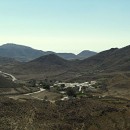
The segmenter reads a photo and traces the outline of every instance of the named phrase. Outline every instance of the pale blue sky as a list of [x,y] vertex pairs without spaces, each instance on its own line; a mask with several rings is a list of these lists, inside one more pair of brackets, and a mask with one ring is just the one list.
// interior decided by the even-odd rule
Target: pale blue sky
[[114,47],[122,47],[130,44],[130,0],[0,0],[0,44],[9,43],[13,43],[25,45],[30,46],[34,48],[39,49],[46,51],[48,50],[52,51],[61,52],[72,52],[77,53],[83,50],[87,50],[100,51]]

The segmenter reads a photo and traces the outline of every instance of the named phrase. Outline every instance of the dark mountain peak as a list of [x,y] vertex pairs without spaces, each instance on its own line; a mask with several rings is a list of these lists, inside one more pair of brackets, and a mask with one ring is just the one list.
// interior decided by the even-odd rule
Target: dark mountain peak
[[90,65],[97,70],[102,70],[111,71],[109,72],[114,71],[128,71],[130,70],[129,65],[130,67],[130,56],[129,58],[130,52],[130,46],[126,46],[128,47],[120,48],[121,49],[116,48],[112,48],[108,50],[101,52],[96,55],[82,61],[81,64],[85,65],[84,66],[84,67],[88,67]]
[[5,44],[1,46],[0,47],[0,56],[5,57],[13,58],[19,61],[27,61],[32,60],[41,56],[44,55],[44,52],[39,50],[33,49],[33,48],[21,45],[19,45],[12,43],[8,43],[6,44]]
[[14,43],[8,43],[1,45],[2,46],[6,46],[17,45]]
[[56,54],[64,59],[70,60],[77,59],[78,59],[77,55],[76,55],[72,53],[58,53]]
[[120,50],[123,51],[130,51],[130,45],[127,46],[119,49],[120,52]]
[[92,52],[89,50],[84,50],[80,53],[85,52]]
[[50,55],[42,56],[43,57],[47,59],[52,59],[50,60],[55,59],[63,59],[55,54],[48,54]]
[[111,49],[103,51],[98,54],[102,55],[109,55],[118,50],[118,48],[111,48]]
[[98,53],[93,51],[87,50],[83,50],[83,51],[78,54],[78,55],[85,54],[94,53]]
[[59,54],[65,54],[76,55],[73,53],[68,53],[62,52],[64,53],[56,53]]
[[34,49],[30,47],[22,45],[18,45],[14,43],[7,43],[1,46],[0,47],[0,56],[5,57],[13,58],[19,61],[22,61],[27,62],[35,59],[42,56],[50,54],[55,54],[62,58],[67,60],[80,59],[84,59],[94,55],[95,53],[92,52],[88,50],[84,51],[82,54],[76,55],[72,53],[58,53],[50,51],[45,51],[47,52],[40,50]]
[[97,53],[93,51],[87,50],[83,50],[85,51],[80,52],[77,56],[81,58],[82,59],[83,59],[96,55]]
[[111,48],[110,51],[114,51],[119,49],[118,48]]
[[49,55],[45,55],[31,61],[32,62],[42,62],[46,60],[51,60],[49,61],[58,60],[56,59],[61,60],[65,60],[55,54],[47,54]]
[[13,43],[5,43],[7,44],[2,44],[4,45],[0,46],[0,48],[11,49],[16,49],[23,50],[21,49],[32,50],[37,50],[30,47],[24,45],[20,45]]
[[[4,44],[1,46],[2,48],[5,47],[3,48],[10,47],[8,48],[13,47],[27,47],[27,46],[15,44],[16,43],[6,43],[7,44]],[[29,46],[28,48],[30,48]]]
[[65,64],[69,62],[68,61],[60,57],[55,54],[51,54],[43,56],[42,56],[34,60],[30,61],[30,63],[38,63],[43,64],[46,65],[44,64],[49,65],[67,65]]

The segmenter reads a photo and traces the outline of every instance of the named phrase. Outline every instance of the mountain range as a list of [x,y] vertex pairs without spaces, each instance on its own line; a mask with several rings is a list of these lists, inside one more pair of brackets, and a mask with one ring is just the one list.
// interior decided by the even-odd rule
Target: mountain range
[[12,58],[19,61],[27,62],[35,59],[41,56],[42,56],[50,54],[55,54],[62,58],[69,60],[76,59],[84,59],[94,55],[98,53],[91,51],[87,50],[82,52],[77,55],[76,55],[72,53],[57,53],[50,51],[46,51],[46,52],[41,50],[37,50],[27,46],[19,45],[10,43],[6,43],[8,44],[5,44],[1,46],[0,47],[0,55],[1,57],[5,57]]
[[[68,79],[80,77],[83,78],[84,75],[88,75],[89,74],[94,75],[102,73],[111,72],[125,72],[130,71],[130,56],[129,58],[130,52],[130,46],[125,46],[127,47],[119,48],[112,48],[108,50],[103,51],[97,54],[85,59],[79,60],[80,59],[74,60],[68,60],[61,57],[56,53],[52,53],[47,55],[43,55],[39,57],[34,59],[27,62],[18,62],[14,59],[6,58],[1,57],[0,60],[1,64],[0,69],[6,72],[8,72],[17,76],[19,76],[19,75],[23,77],[26,76],[26,78],[34,78],[39,77],[37,78],[42,78],[46,76],[48,77],[50,76],[59,79]],[[1,65],[5,62],[6,65]],[[63,53],[62,53],[63,55],[65,54]],[[27,48],[30,49],[32,48]]]

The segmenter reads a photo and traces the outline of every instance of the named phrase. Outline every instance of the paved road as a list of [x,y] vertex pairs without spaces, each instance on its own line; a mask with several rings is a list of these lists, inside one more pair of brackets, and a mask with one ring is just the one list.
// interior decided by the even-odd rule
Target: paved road
[[45,89],[41,88],[40,89],[40,90],[35,92],[24,94],[25,95],[31,95],[37,93],[39,93],[45,91]]
[[[45,100],[43,98],[39,98],[39,97],[33,94],[38,94],[39,92],[39,94],[44,91],[46,90],[42,88],[40,88],[40,90],[35,92],[24,94],[22,95],[30,96],[36,99],[41,100]],[[17,80],[14,76],[8,73],[7,73],[0,71],[0,74],[11,78],[13,82]],[[54,102],[56,101],[48,100],[53,103]],[[18,96],[13,96],[16,97]],[[11,96],[10,98],[12,98]],[[20,95],[19,94],[19,96],[20,96]]]
[[11,77],[11,78],[13,82],[17,80],[14,76],[8,73],[7,73],[0,71],[0,74],[10,77]]

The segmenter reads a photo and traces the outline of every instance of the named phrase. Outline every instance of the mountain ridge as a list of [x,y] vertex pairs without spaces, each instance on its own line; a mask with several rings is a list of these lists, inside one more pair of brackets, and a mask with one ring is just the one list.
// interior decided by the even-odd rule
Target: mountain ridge
[[98,54],[96,52],[88,50],[85,50],[81,52],[77,55],[80,59],[85,59],[95,55]]
[[94,65],[92,66],[96,68],[94,69],[104,70],[102,71],[106,70],[104,71],[109,70],[114,71],[119,70],[117,71],[121,70],[120,71],[130,70],[129,68],[130,62],[130,56],[129,58],[130,52],[130,46],[125,46],[127,47],[119,48],[112,48],[108,50],[104,51],[101,52],[96,55],[93,56],[86,59],[82,61],[81,62],[82,65],[85,66]]
[[35,59],[42,56],[50,54],[55,54],[61,57],[62,58],[67,59],[65,60],[81,59],[87,58],[95,54],[95,52],[92,53],[94,54],[89,55],[89,51],[88,54],[84,55],[84,57],[81,57],[72,53],[58,53],[51,51],[45,51],[34,49],[30,47],[22,45],[18,45],[13,43],[6,43],[8,44],[4,44],[0,46],[0,56],[4,57],[13,58],[16,60],[23,62],[27,62]]
[[55,54],[51,54],[42,56],[35,59],[31,61],[27,62],[12,66],[4,69],[4,70],[13,74],[24,75],[27,77],[30,77],[26,74],[34,75],[31,77],[35,77],[36,75],[40,78],[40,74],[45,76],[50,76],[55,78],[56,75],[60,80],[60,78],[64,79],[65,78],[69,79],[77,77],[77,78],[81,77],[85,75],[92,74],[90,75],[96,74],[94,75],[99,74],[103,72],[103,73],[110,72],[130,71],[130,56],[129,58],[130,52],[130,46],[126,46],[128,47],[120,48],[112,48],[108,50],[106,50],[95,55],[90,57],[83,60],[66,60],[60,57]]

